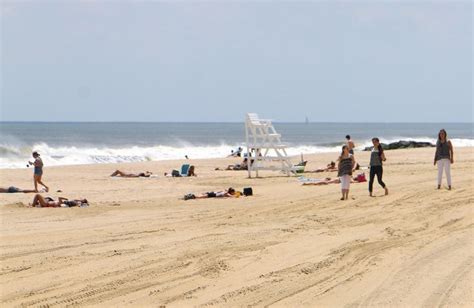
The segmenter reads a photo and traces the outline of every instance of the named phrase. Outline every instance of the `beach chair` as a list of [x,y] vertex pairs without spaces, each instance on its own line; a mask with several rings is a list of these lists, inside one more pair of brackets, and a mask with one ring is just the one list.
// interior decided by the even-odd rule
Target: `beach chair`
[[182,177],[186,177],[190,174],[189,173],[190,164],[183,164],[181,168],[180,175]]

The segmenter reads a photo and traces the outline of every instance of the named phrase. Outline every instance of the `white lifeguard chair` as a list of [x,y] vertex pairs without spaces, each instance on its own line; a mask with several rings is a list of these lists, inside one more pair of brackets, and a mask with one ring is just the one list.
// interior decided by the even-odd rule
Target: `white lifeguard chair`
[[270,120],[259,119],[258,115],[254,113],[248,113],[246,117],[246,140],[248,165],[248,175],[250,179],[254,170],[258,178],[258,170],[265,170],[282,171],[289,175],[296,170],[289,158],[286,151],[286,145],[281,142],[281,135],[277,133]]

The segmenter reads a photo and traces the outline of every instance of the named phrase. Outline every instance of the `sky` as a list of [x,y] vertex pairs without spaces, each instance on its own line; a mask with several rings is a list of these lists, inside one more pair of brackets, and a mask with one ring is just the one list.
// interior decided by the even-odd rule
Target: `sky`
[[473,122],[473,4],[469,1],[217,1],[38,1],[17,1],[1,0],[0,5],[1,62],[0,67],[0,120],[5,121],[143,121],[242,122],[246,112],[258,112],[262,117],[284,122],[303,122],[307,116],[311,122]]

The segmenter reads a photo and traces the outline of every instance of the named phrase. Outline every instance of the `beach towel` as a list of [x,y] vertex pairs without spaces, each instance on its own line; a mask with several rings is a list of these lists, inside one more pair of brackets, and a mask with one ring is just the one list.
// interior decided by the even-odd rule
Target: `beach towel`
[[298,181],[302,183],[315,183],[325,181],[327,180],[324,178],[309,178],[302,176],[300,177],[298,177]]

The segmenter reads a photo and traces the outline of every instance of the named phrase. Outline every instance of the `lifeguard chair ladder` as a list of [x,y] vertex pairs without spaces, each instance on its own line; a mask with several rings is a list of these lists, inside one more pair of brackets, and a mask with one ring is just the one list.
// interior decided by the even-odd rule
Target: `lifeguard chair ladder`
[[264,119],[260,119],[256,113],[248,113],[246,116],[245,127],[246,125],[246,140],[248,164],[248,175],[250,179],[252,175],[252,171],[255,171],[256,177],[258,177],[258,170],[264,170],[283,171],[289,176],[295,169],[288,156],[286,150],[286,145],[281,142],[281,135],[277,133],[270,120]]

